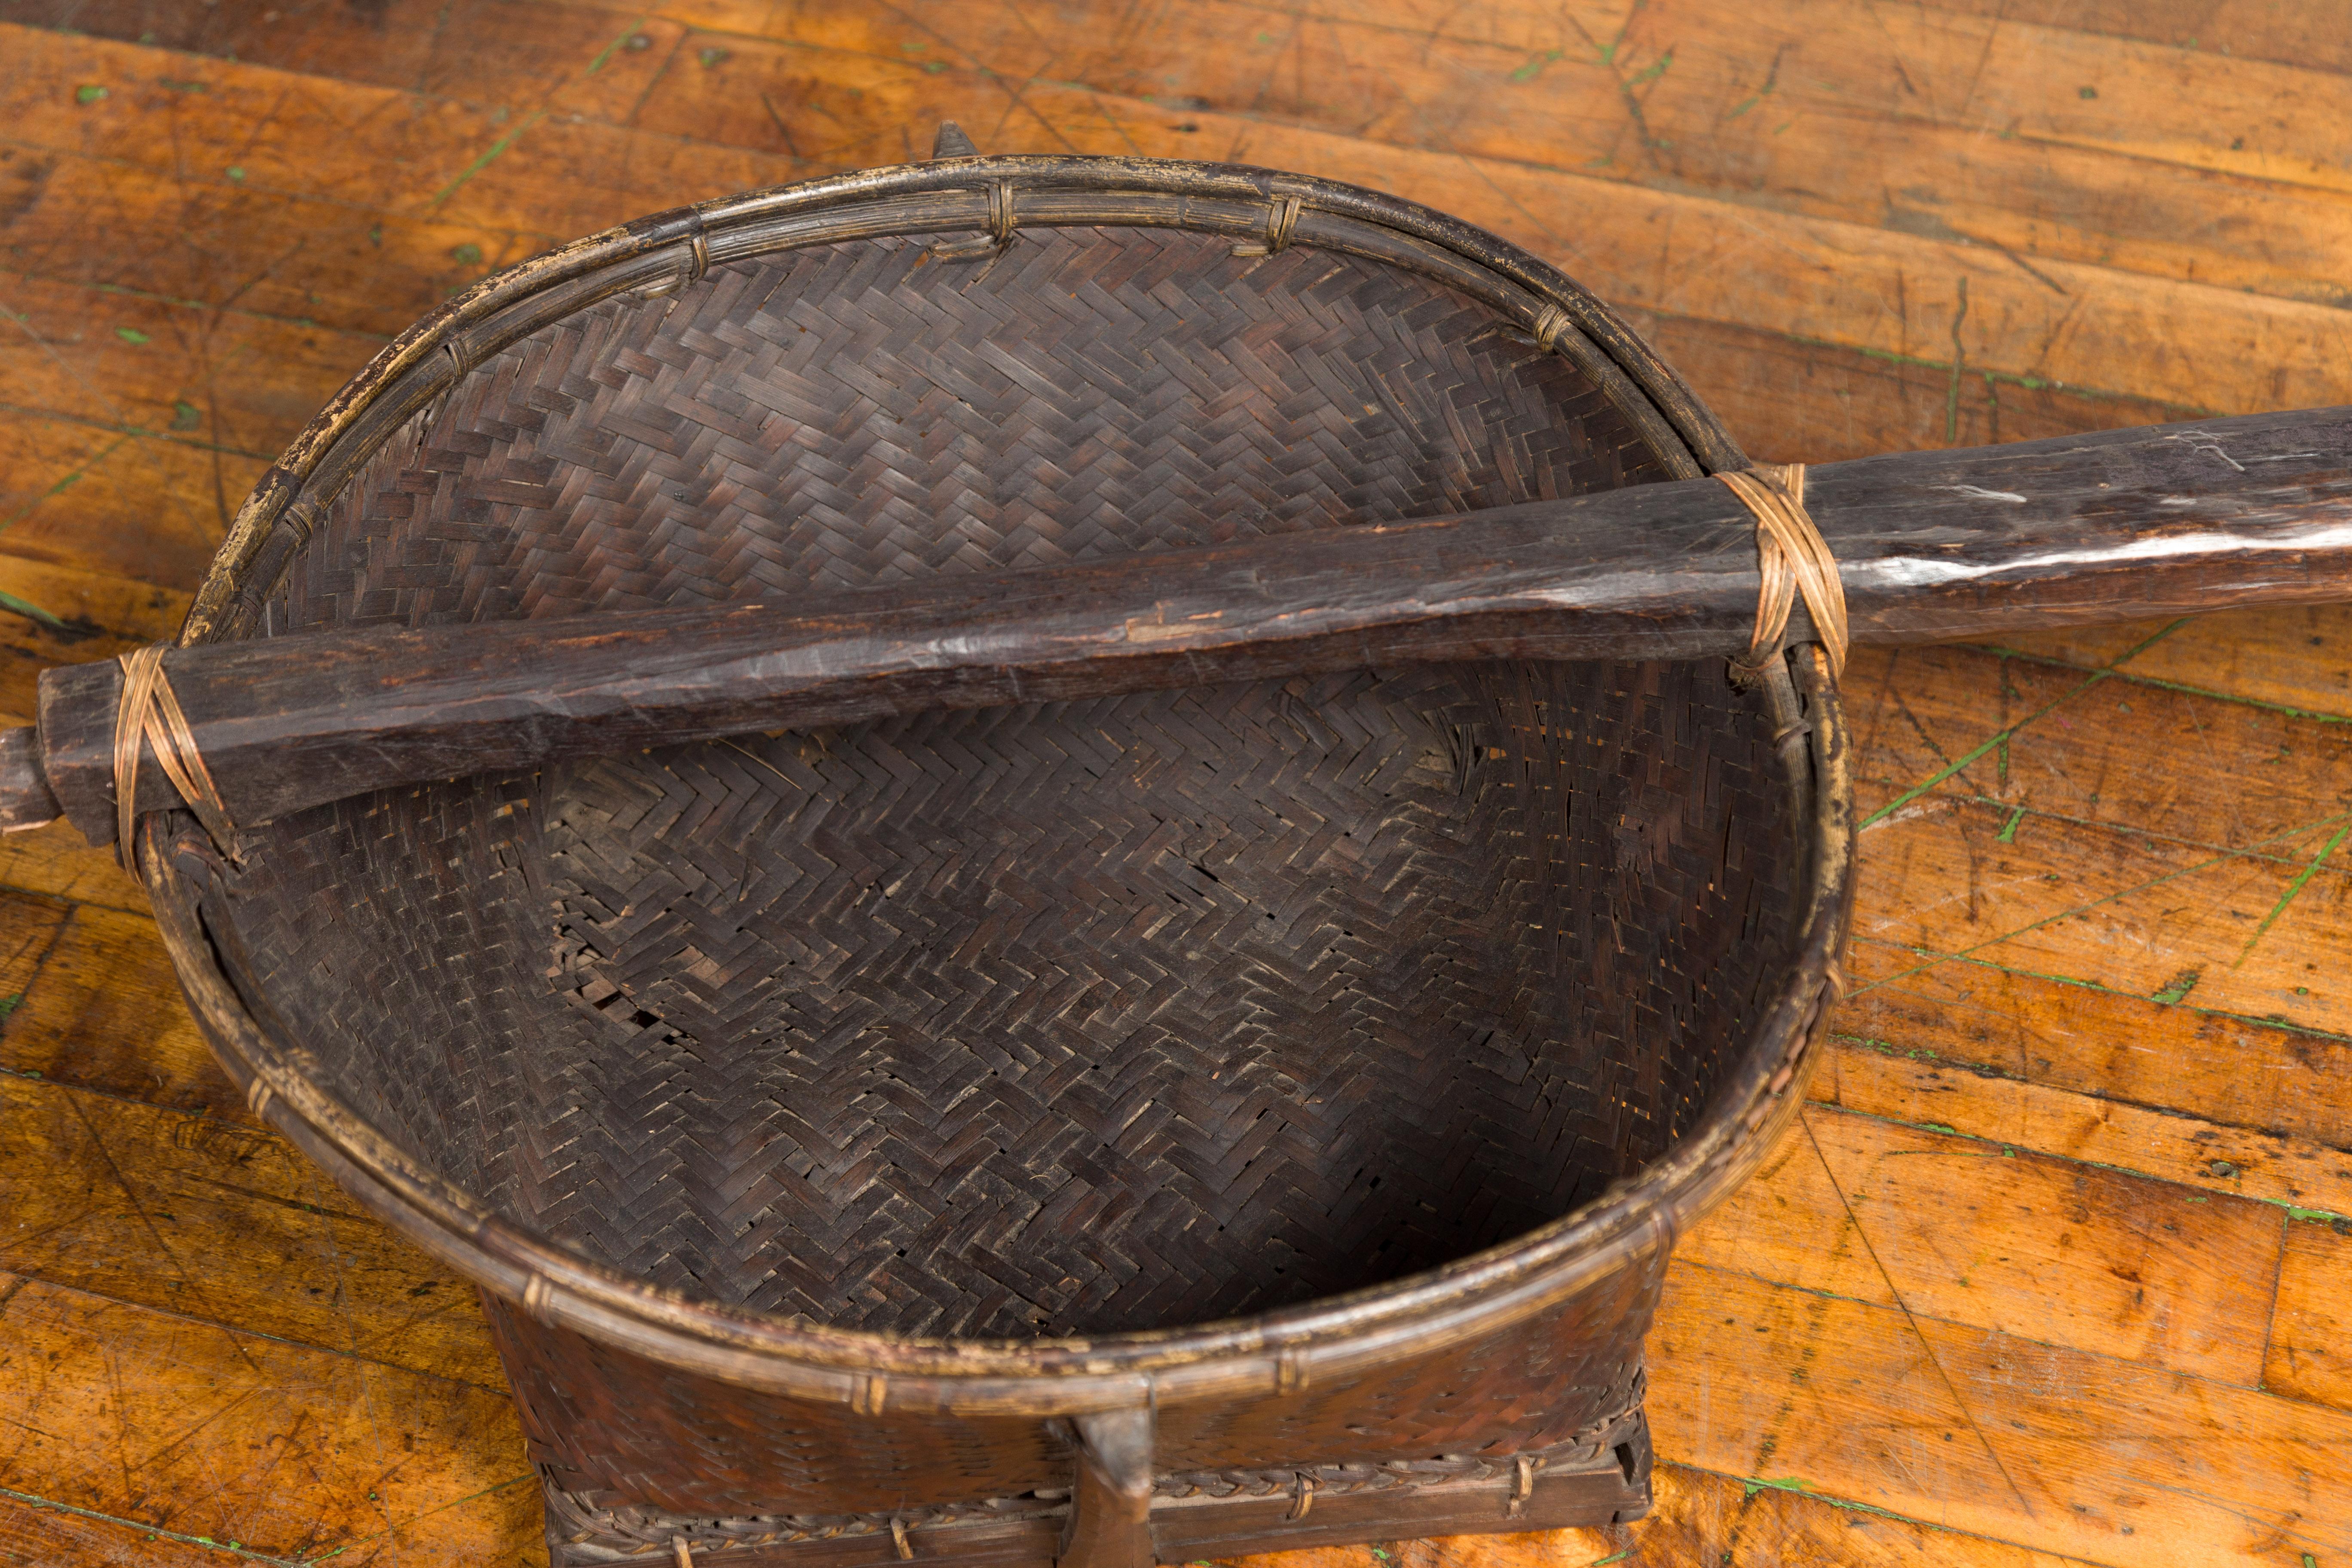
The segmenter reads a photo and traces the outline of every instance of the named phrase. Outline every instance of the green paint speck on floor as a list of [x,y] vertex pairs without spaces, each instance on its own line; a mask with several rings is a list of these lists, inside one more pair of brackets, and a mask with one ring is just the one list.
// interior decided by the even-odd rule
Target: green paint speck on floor
[[1562,51],[1558,49],[1549,49],[1537,54],[1509,74],[1509,80],[1516,82],[1523,82],[1533,79],[1542,72],[1545,66],[1562,58]]

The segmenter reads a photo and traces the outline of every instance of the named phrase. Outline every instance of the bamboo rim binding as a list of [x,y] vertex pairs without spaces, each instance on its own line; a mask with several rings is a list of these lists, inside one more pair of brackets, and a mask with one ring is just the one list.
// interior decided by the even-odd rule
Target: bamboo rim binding
[[1713,476],[1736,494],[1756,520],[1760,578],[1756,624],[1748,652],[1731,662],[1735,674],[1745,682],[1761,676],[1781,651],[1796,600],[1801,594],[1829,659],[1832,678],[1842,678],[1850,639],[1848,615],[1837,563],[1803,503],[1804,464],[1759,465],[1741,470],[1720,472]]
[[124,681],[116,717],[113,754],[117,822],[117,856],[123,868],[136,877],[134,827],[138,817],[137,787],[144,745],[152,744],[163,773],[224,856],[236,864],[236,830],[199,751],[194,732],[162,667],[163,658],[169,645],[154,644],[121,656]]

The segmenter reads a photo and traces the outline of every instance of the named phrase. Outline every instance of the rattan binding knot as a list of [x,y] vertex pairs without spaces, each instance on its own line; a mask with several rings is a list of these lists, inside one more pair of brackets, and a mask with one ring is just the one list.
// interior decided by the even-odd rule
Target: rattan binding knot
[[673,296],[701,279],[708,274],[709,260],[709,239],[704,230],[698,228],[690,235],[688,257],[680,268],[667,277],[647,285],[637,290],[641,297],[650,299]]
[[1234,258],[1251,258],[1271,256],[1286,249],[1292,241],[1298,218],[1303,209],[1303,198],[1293,195],[1278,195],[1270,201],[1265,235],[1262,240],[1239,242],[1233,247],[1231,253]]
[[469,367],[457,338],[443,340],[440,348],[450,363],[448,379],[430,398],[421,417],[415,421],[412,460],[421,462],[426,451],[431,435],[446,411],[454,390]]
[[929,253],[934,259],[949,262],[979,259],[1001,255],[1011,247],[1017,224],[1011,184],[1003,181],[992,181],[986,187],[988,205],[986,237],[932,246]]
[[1761,465],[1714,476],[1735,493],[1756,519],[1761,582],[1756,624],[1748,653],[1733,661],[1734,673],[1749,680],[1761,675],[1780,654],[1797,595],[1802,595],[1834,675],[1842,675],[1849,641],[1848,616],[1836,561],[1803,504],[1804,465]]
[[120,656],[124,673],[114,738],[114,771],[119,860],[126,870],[137,875],[132,835],[138,816],[137,788],[143,747],[151,744],[165,774],[225,858],[237,864],[236,828],[197,748],[194,733],[161,664],[168,645],[150,645]]
[[1507,1516],[1515,1519],[1524,1517],[1527,1506],[1533,1495],[1535,1472],[1543,1465],[1539,1456],[1522,1454],[1516,1457],[1514,1488],[1507,1510]]
[[1542,352],[1549,353],[1556,349],[1562,337],[1573,323],[1570,314],[1556,305],[1547,304],[1538,317],[1531,330],[1535,346]]

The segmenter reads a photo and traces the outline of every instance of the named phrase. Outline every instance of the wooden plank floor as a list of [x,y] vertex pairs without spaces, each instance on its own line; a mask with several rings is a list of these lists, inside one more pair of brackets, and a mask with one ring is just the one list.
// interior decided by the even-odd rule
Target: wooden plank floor
[[[910,155],[950,115],[987,147],[1238,158],[1374,184],[1437,205],[1530,245],[1630,311],[1759,457],[1815,460],[2352,399],[2352,26],[2340,7],[2273,0],[0,0],[0,713],[26,713],[37,670],[169,634],[241,494],[310,413],[388,336],[471,279],[565,237],[688,199]],[[1321,1552],[1329,1568],[1789,1564],[2352,1568],[2352,978],[2343,952],[2352,848],[2352,614],[2324,608],[1856,658],[1848,697],[1862,741],[1864,873],[1851,1000],[1805,1121],[1760,1178],[1684,1247],[1651,1347],[1660,1503],[1633,1528]],[[366,1219],[237,1104],[190,1026],[138,891],[107,861],[52,830],[0,847],[0,1563],[511,1564],[545,1561],[520,1437],[470,1289]]]

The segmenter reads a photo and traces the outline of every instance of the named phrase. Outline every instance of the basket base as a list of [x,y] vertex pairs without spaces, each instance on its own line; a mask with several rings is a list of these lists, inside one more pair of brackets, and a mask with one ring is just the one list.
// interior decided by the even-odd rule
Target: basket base
[[[1426,1482],[1255,1495],[1158,1497],[1149,1516],[1157,1562],[1169,1563],[1413,1538],[1601,1527],[1639,1519],[1651,1510],[1652,1450],[1644,1415],[1638,1407],[1616,1420],[1590,1454],[1548,1458],[1528,1470],[1501,1460],[1482,1479],[1433,1478]],[[944,1519],[898,1520],[884,1515],[785,1531],[769,1520],[728,1540],[725,1523],[632,1508],[626,1535],[591,1529],[580,1500],[548,1483],[546,1490],[551,1568],[585,1568],[622,1563],[671,1564],[683,1542],[690,1563],[768,1568],[895,1568],[904,1561],[951,1563],[961,1568],[1051,1568],[1059,1552],[1067,1504],[1044,1500],[1005,1500]]]

